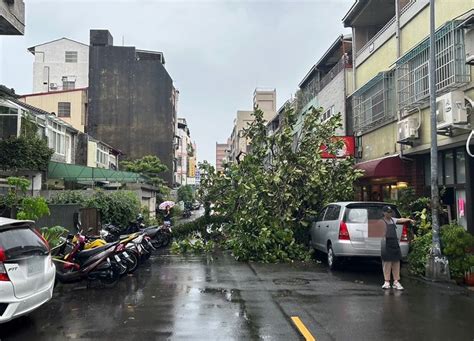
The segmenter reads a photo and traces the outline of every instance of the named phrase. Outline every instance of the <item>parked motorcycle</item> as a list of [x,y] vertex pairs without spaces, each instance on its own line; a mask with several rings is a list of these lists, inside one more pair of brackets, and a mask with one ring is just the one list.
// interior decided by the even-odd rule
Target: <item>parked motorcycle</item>
[[[98,247],[88,250],[82,250],[86,240],[84,236],[79,236],[77,244],[73,246],[72,250],[63,257],[57,256],[53,257],[53,261],[57,264],[56,269],[56,277],[60,283],[72,283],[84,280],[92,281],[97,280],[105,287],[109,287],[114,286],[119,279],[121,271],[126,267],[117,256],[116,253],[123,251],[124,246],[117,242]],[[66,239],[55,251],[55,253],[60,253],[65,251],[68,242]]]

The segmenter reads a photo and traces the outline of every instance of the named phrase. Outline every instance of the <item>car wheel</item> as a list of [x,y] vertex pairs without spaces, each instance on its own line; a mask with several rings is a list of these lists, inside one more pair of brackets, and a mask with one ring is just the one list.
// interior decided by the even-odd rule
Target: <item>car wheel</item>
[[337,256],[335,255],[331,244],[328,245],[327,256],[327,260],[328,266],[330,270],[334,270],[337,269],[339,262],[339,260]]

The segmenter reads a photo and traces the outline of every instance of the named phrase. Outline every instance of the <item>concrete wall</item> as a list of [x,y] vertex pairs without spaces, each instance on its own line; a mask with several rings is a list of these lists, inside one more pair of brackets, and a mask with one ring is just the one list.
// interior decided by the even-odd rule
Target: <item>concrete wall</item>
[[68,123],[81,132],[85,132],[87,96],[87,89],[81,89],[79,90],[60,92],[51,92],[38,95],[28,95],[20,98],[20,100],[26,103],[49,112],[58,113],[58,102],[67,102],[71,103],[71,117],[61,117],[62,120]]
[[9,4],[5,1],[0,1],[0,35],[23,35],[25,27],[25,6],[23,0],[17,0],[12,3],[14,4]]
[[89,116],[87,128],[89,134],[119,149],[125,153],[124,159],[136,159],[148,155],[157,155],[168,168],[163,178],[170,184],[173,180],[173,161],[174,155],[173,144],[175,127],[174,122],[175,111],[172,80],[163,65],[157,60],[137,60],[135,47],[105,46],[90,46],[89,91]]
[[345,73],[343,69],[340,73],[335,76],[333,80],[324,87],[318,94],[319,104],[323,109],[325,111],[329,109],[334,106],[333,114],[341,113],[342,121],[342,128],[338,128],[335,134],[338,136],[342,136],[346,135],[346,119],[345,102],[346,98],[345,93]]
[[[33,93],[47,92],[53,89],[48,89],[48,80],[50,85],[55,82],[59,90],[63,90],[62,85],[62,77],[67,76],[75,78],[75,88],[84,88],[88,86],[88,70],[89,46],[64,38],[41,45],[35,46],[35,58],[33,66]],[[65,51],[78,51],[78,56],[77,63],[65,63]],[[44,67],[49,67],[49,78],[48,71]]]

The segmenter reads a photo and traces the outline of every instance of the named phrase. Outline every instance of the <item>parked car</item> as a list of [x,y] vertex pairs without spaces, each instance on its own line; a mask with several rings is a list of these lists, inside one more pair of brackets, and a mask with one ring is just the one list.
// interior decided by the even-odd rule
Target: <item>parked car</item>
[[55,268],[53,264],[48,244],[38,231],[34,229],[32,221],[22,221],[0,217],[0,324],[29,313],[51,299],[55,280]]
[[[381,244],[385,231],[385,224],[382,219],[383,216],[382,211],[383,206],[388,206],[392,207],[394,218],[400,218],[400,214],[395,205],[381,202],[338,202],[327,205],[311,225],[310,232],[310,244],[313,248],[326,254],[328,265],[330,269],[334,269],[338,267],[343,259],[354,257],[381,257]],[[408,225],[397,224],[397,234],[399,238],[402,257],[406,257],[408,253]]]

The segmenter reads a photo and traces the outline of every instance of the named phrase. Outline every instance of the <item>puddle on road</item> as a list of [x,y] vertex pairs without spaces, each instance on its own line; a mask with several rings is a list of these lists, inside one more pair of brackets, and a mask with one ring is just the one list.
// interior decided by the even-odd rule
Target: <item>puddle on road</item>
[[292,278],[288,279],[274,279],[273,282],[274,284],[279,285],[292,285],[290,286],[299,285],[307,285],[311,282],[310,281],[302,278]]

